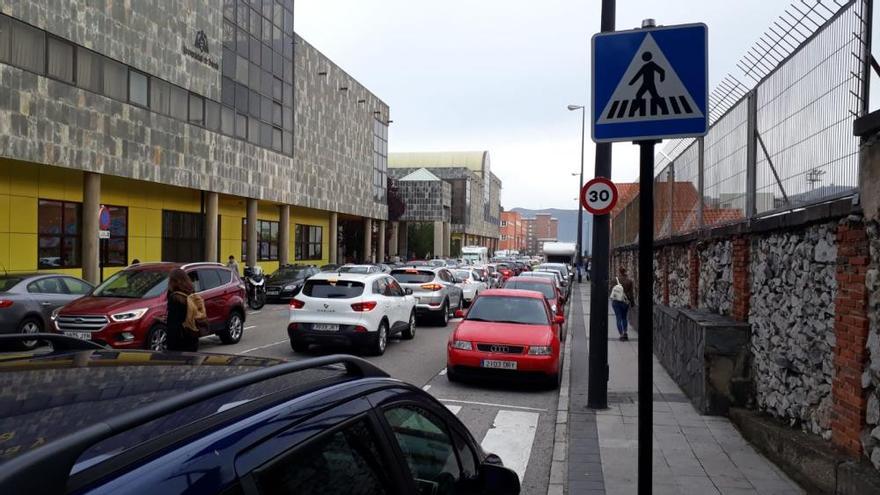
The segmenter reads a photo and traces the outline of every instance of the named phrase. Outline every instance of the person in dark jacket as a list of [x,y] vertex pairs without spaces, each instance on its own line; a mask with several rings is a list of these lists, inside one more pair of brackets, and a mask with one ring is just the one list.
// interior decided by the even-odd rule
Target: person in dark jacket
[[199,337],[182,326],[187,317],[187,303],[186,296],[194,293],[194,287],[186,272],[178,267],[170,272],[167,296],[167,317],[166,321],[167,341],[167,350],[175,351],[198,352]]

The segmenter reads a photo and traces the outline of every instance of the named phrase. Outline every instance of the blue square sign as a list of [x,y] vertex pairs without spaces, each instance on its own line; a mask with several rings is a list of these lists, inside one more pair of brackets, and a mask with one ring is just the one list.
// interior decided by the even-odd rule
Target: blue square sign
[[592,137],[595,142],[633,141],[702,136],[708,131],[708,76],[707,25],[700,23],[595,34],[592,39]]

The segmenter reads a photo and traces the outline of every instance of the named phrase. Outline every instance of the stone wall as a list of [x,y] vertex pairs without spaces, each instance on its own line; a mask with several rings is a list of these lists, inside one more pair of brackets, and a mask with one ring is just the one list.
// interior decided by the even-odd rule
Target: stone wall
[[669,305],[673,307],[686,307],[690,306],[690,274],[689,251],[687,245],[673,245],[666,248],[667,270],[667,281],[669,296]]
[[721,315],[730,315],[733,303],[732,244],[731,240],[720,240],[707,243],[699,252],[700,259],[699,266],[700,270],[699,283],[699,307]]
[[655,251],[653,254],[653,292],[652,290],[654,304],[663,304],[663,296],[664,292],[663,287],[663,281],[665,278],[664,268],[665,268],[662,258],[662,251]]
[[869,327],[869,332],[867,340],[868,362],[864,373],[861,378],[863,391],[867,395],[866,418],[866,425],[861,435],[861,440],[865,454],[876,468],[880,470],[880,225],[876,221],[872,221],[867,224],[866,229],[870,250],[870,263],[866,276],[866,281]]
[[834,321],[834,304],[837,288],[835,273],[837,253],[834,222],[812,226],[798,231],[774,233],[753,238],[751,253],[751,293],[749,322],[752,326],[752,352],[757,405],[760,409],[814,434],[830,439],[832,399],[831,391],[834,372],[833,351],[835,344]]
[[440,180],[431,180],[419,181],[407,180],[398,182],[398,190],[406,206],[406,210],[400,220],[405,221],[424,222],[441,221],[450,222],[451,188],[450,183]]

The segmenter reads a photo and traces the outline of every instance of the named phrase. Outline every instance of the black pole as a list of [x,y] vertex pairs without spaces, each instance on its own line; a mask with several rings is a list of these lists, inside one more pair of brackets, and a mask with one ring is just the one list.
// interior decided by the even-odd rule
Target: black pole
[[[588,379],[588,407],[595,409],[607,409],[608,357],[608,282],[610,222],[609,215],[593,216],[592,238],[591,294],[590,309]],[[595,177],[611,178],[611,160],[612,152],[611,143],[598,143],[596,147],[595,166]],[[601,32],[615,31],[615,0],[602,0],[601,25]]]
[[652,493],[652,445],[653,441],[652,422],[653,384],[652,376],[653,272],[654,206],[653,202],[654,168],[654,148],[656,141],[642,141],[637,143],[640,148],[639,220],[638,299],[638,489],[638,495],[648,495]]
[[[582,115],[582,137],[581,150],[580,173],[578,192],[578,217],[576,251],[575,263],[579,266],[582,264],[582,252],[583,240],[582,231],[583,205],[581,200],[580,202],[580,193],[584,183],[584,158],[585,136],[585,107],[581,105]],[[578,271],[578,282],[581,283],[581,269],[579,268]]]

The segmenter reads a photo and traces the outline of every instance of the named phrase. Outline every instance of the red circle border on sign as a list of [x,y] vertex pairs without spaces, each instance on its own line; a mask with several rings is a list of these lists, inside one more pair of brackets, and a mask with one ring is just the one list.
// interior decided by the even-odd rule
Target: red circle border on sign
[[[581,205],[590,213],[594,215],[605,215],[610,213],[616,205],[619,198],[619,194],[615,184],[610,179],[603,177],[596,177],[582,186],[580,196]],[[586,199],[586,192],[589,188],[589,187],[597,183],[602,183],[608,185],[612,192],[612,199],[608,207],[598,210],[590,207]]]

